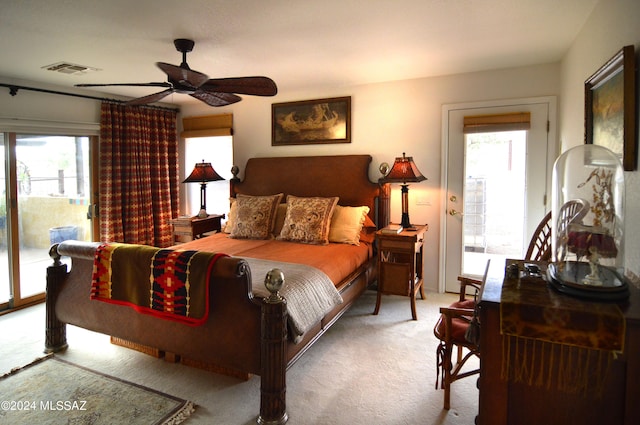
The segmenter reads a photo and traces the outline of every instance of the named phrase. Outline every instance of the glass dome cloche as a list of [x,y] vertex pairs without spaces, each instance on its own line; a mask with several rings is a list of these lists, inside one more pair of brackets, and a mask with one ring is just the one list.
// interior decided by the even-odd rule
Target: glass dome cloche
[[559,290],[570,295],[602,300],[618,300],[628,297],[628,287],[623,277],[624,265],[623,239],[624,235],[624,174],[620,159],[608,148],[591,144],[584,144],[568,150],[556,160],[553,170],[552,195],[552,263],[549,268],[550,282]]

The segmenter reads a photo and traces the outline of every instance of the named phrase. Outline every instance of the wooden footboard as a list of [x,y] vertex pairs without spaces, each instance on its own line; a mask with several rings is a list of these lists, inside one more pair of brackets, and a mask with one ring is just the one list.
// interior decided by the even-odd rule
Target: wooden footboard
[[[243,259],[229,257],[219,259],[215,264],[212,278],[217,283],[210,286],[209,294],[211,309],[207,322],[201,326],[194,327],[141,314],[128,307],[93,301],[89,297],[94,252],[99,243],[67,241],[52,246],[50,253],[54,263],[47,270],[45,352],[57,352],[67,348],[66,324],[70,324],[168,352],[179,353],[197,361],[217,364],[261,376],[261,403],[258,423],[278,424],[287,422],[286,403],[286,371],[288,362],[287,349],[286,301],[278,295],[280,276],[276,273],[269,274],[273,281],[264,282],[273,292],[270,298],[263,300],[253,298],[251,290],[251,275],[247,264]],[[72,257],[71,271],[60,260],[61,255]]]

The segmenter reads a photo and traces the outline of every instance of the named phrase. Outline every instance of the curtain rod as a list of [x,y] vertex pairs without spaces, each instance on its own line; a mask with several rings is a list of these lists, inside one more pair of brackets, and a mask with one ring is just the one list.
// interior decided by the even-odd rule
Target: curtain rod
[[[73,97],[77,97],[102,101],[122,104],[126,104],[126,101],[101,97],[80,94],[64,92],[52,90],[29,87],[19,85],[11,84],[0,83],[0,86],[3,87],[9,88],[11,96],[16,96],[19,89],[39,92]],[[166,107],[145,105],[139,105],[142,107],[180,112],[180,109],[170,108]]]

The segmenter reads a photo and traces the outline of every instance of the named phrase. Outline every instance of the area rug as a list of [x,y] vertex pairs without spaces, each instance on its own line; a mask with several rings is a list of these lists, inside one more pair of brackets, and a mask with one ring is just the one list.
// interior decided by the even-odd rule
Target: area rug
[[195,408],[193,403],[129,382],[102,374],[50,355],[39,359],[24,367],[16,369],[0,377],[0,423],[29,425],[36,424],[44,424],[95,425],[125,423],[132,425],[148,425],[157,424],[178,425],[188,418]]

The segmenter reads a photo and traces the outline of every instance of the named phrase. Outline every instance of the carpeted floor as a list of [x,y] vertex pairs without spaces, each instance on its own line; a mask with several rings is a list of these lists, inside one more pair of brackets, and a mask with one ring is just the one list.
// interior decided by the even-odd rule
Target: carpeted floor
[[[443,392],[434,388],[436,375],[436,340],[431,331],[438,316],[438,308],[454,300],[454,295],[427,293],[427,300],[417,300],[418,321],[411,320],[409,298],[384,296],[379,315],[373,317],[376,293],[368,290],[350,311],[337,322],[288,372],[287,387],[287,408],[290,424],[347,424],[351,425],[390,424],[462,425],[474,423],[478,402],[475,376],[454,383],[450,411],[442,410]],[[186,425],[205,424],[241,425],[254,423],[259,409],[259,377],[254,377],[247,382],[176,364],[171,364],[131,350],[110,344],[109,337],[69,326],[67,332],[69,349],[58,356],[71,362],[181,398],[192,401],[197,405],[195,413],[187,420]],[[26,364],[41,356],[44,343],[44,305],[40,305],[0,317],[0,375],[14,367]],[[0,394],[1,399],[9,398],[10,394]]]

